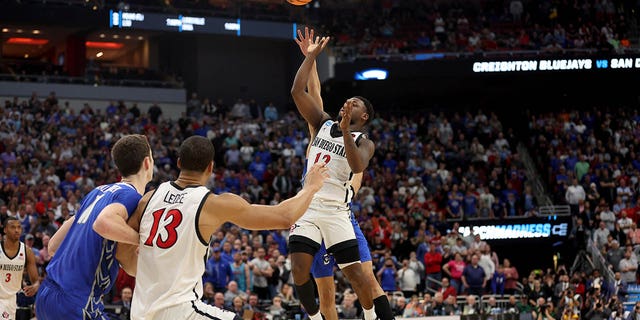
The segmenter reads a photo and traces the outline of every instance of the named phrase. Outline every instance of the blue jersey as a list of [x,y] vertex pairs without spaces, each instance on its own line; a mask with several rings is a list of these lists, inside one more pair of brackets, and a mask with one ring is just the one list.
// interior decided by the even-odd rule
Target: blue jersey
[[[102,295],[109,293],[117,276],[119,265],[115,260],[116,242],[105,239],[93,230],[93,225],[100,212],[106,207],[115,203],[122,204],[126,209],[129,217],[134,211],[141,197],[134,187],[126,183],[116,183],[97,187],[86,196],[65,238],[46,269],[47,273],[47,279],[61,289],[74,305],[83,307],[85,312],[92,313],[96,310],[102,310]],[[69,306],[61,305],[61,309]]]

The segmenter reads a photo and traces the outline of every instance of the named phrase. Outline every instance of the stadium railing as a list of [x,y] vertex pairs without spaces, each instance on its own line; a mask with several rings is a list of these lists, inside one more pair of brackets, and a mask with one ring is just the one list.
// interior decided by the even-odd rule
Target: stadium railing
[[527,179],[532,188],[539,206],[552,206],[553,204],[547,193],[541,180],[537,170],[534,162],[530,155],[528,150],[524,144],[521,141],[517,146],[517,150],[523,163],[526,173]]
[[149,87],[164,88],[180,88],[183,86],[178,83],[155,80],[121,79],[102,79],[96,80],[91,77],[81,77],[61,76],[29,74],[0,74],[0,81],[8,81],[49,83],[70,84],[102,85],[109,86]]

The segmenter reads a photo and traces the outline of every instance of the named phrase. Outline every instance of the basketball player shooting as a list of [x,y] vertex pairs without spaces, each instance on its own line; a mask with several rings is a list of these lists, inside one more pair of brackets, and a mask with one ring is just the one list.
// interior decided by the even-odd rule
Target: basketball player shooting
[[349,204],[354,194],[351,184],[354,175],[364,171],[374,152],[375,146],[361,130],[373,117],[373,108],[370,102],[362,97],[352,97],[345,102],[336,122],[323,110],[322,104],[305,90],[308,82],[313,71],[315,60],[328,43],[329,37],[309,39],[306,56],[296,75],[291,93],[298,109],[307,122],[315,136],[309,149],[307,167],[323,162],[328,169],[329,177],[320,191],[316,194],[307,211],[291,228],[289,243],[291,252],[292,270],[295,285],[302,304],[312,320],[323,319],[315,299],[314,287],[310,274],[313,260],[323,241],[327,249],[353,286],[363,307],[365,320],[375,319],[371,289],[367,287],[367,280],[361,265],[358,243],[350,218]]
[[[312,265],[311,272],[316,283],[319,295],[320,307],[320,311],[326,320],[338,320],[338,315],[336,310],[335,297],[334,270],[335,261],[333,257],[327,253],[324,243],[323,243],[316,254]],[[390,320],[394,319],[388,298],[382,289],[373,271],[372,260],[367,241],[353,213],[352,212],[350,217],[358,243],[361,263],[368,282],[367,288],[371,288],[375,313],[380,320]],[[318,107],[323,111],[323,102],[321,98],[321,86],[317,71],[315,62],[314,62],[309,80],[307,84],[307,91],[315,101]],[[307,56],[307,48],[314,37],[314,30],[305,27],[304,34],[298,29],[298,36],[295,40],[301,50],[303,55]],[[354,174],[351,184],[354,194],[357,195],[361,185],[363,173]],[[314,141],[315,133],[309,124],[310,141]],[[312,144],[310,143],[307,148],[306,159],[309,155],[309,150]]]
[[211,176],[213,170],[214,148],[208,138],[193,136],[184,141],[180,148],[178,162],[180,173],[177,180],[163,183],[154,191],[148,192],[142,199],[128,222],[133,229],[139,232],[139,246],[119,243],[116,256],[127,273],[137,277],[131,310],[131,319],[154,319],[158,320],[191,319],[206,319],[237,320],[235,313],[206,304],[200,300],[203,294],[202,276],[205,266],[203,258],[207,255],[210,237],[224,222],[231,222],[243,228],[253,230],[285,229],[303,215],[315,194],[321,187],[327,177],[325,165],[319,164],[310,168],[305,185],[297,195],[274,206],[251,205],[239,196],[229,193],[218,195],[212,194],[204,185]]

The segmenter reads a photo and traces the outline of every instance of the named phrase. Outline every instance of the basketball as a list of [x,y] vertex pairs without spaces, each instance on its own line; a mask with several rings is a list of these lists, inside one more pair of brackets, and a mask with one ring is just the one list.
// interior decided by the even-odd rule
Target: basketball
[[307,4],[313,0],[287,0],[287,2],[293,5],[298,6],[302,6]]

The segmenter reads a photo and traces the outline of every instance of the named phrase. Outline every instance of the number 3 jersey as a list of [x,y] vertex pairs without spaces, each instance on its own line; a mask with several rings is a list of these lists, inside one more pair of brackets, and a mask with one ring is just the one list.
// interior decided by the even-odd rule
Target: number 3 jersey
[[18,250],[13,257],[9,257],[4,247],[4,243],[0,242],[1,247],[0,252],[0,300],[14,300],[11,302],[15,303],[16,298],[16,294],[22,287],[22,277],[26,262],[26,252],[24,243],[20,242]]
[[198,222],[201,210],[210,192],[205,186],[188,186],[183,188],[173,182],[164,182],[156,189],[149,200],[141,218],[139,231],[140,237],[135,292],[133,297],[131,313],[133,319],[151,319],[158,310],[202,298],[202,276],[205,270],[205,262],[207,258],[209,237],[205,238],[199,233]]
[[[311,143],[306,166],[307,170],[316,163],[325,163],[328,170],[329,177],[325,180],[323,187],[315,194],[314,199],[336,202],[345,204],[350,203],[354,193],[351,183],[354,174],[352,172],[347,160],[343,137],[338,121],[328,120],[323,123],[314,139]],[[352,132],[351,134],[357,146],[361,137],[367,137],[361,132]]]

